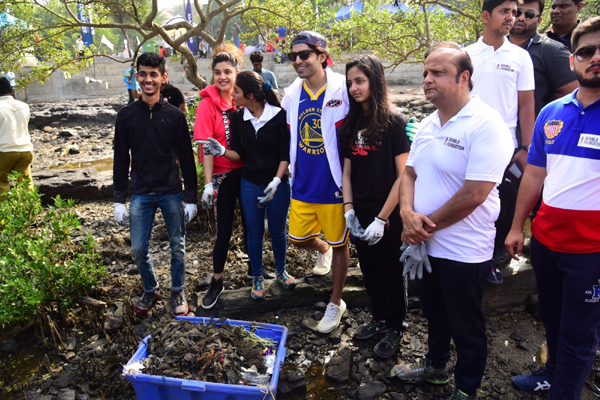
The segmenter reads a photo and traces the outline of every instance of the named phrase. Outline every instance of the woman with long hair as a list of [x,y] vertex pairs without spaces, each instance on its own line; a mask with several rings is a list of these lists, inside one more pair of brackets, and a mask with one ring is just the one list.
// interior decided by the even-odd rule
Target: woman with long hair
[[[206,209],[212,208],[214,213],[216,225],[216,234],[213,251],[213,275],[210,286],[202,301],[202,308],[209,309],[213,307],[224,290],[223,283],[223,274],[232,232],[236,204],[240,196],[240,186],[242,161],[232,161],[220,156],[204,155],[201,150],[199,156],[204,168],[205,185],[202,200],[202,207]],[[204,141],[209,138],[213,138],[227,148],[231,147],[231,135],[230,118],[236,107],[232,94],[242,55],[238,49],[231,45],[225,45],[215,50],[211,66],[213,74],[214,84],[208,86],[199,93],[202,98],[197,108],[194,130],[194,141]],[[242,220],[245,238],[246,228],[242,214]]]
[[281,109],[279,100],[274,89],[254,71],[245,71],[237,75],[232,95],[238,108],[232,117],[231,129],[232,135],[231,146],[228,150],[223,144],[213,138],[209,138],[204,146],[205,154],[219,155],[233,161],[244,160],[244,167],[242,171],[241,190],[242,205],[248,233],[248,252],[253,270],[253,281],[251,297],[255,299],[263,299],[265,294],[262,266],[263,245],[265,229],[264,219],[266,213],[276,267],[277,281],[281,283],[285,289],[293,288],[297,281],[286,272],[286,251],[287,247],[286,218],[290,204],[289,163],[289,139],[285,111]]
[[379,333],[386,334],[374,347],[374,352],[384,359],[394,354],[407,327],[404,321],[407,309],[406,286],[400,256],[402,225],[399,213],[398,194],[400,181],[410,149],[410,142],[405,132],[407,120],[390,103],[383,66],[375,56],[364,55],[346,64],[346,74],[350,103],[349,112],[340,131],[343,161],[343,194],[345,214],[347,225],[354,237],[365,286],[371,302],[372,321],[359,326],[353,336],[358,339],[367,339]]

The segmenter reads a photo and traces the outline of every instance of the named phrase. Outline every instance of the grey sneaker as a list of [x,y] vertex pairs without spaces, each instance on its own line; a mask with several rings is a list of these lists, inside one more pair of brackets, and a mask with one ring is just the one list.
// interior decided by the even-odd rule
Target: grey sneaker
[[153,292],[144,292],[141,298],[136,302],[135,309],[138,314],[142,315],[146,315],[153,305],[156,300],[160,299],[161,295],[159,287]]
[[171,297],[173,309],[173,313],[179,316],[186,315],[189,311],[188,303],[185,298],[185,293],[183,289],[177,291],[171,290]]
[[392,370],[392,375],[397,377],[403,381],[413,383],[424,381],[436,384],[443,384],[447,383],[449,379],[447,366],[437,369],[432,366],[430,360],[423,358],[412,364],[404,364],[396,365]]
[[363,340],[368,339],[379,333],[387,333],[388,329],[384,322],[373,320],[369,322],[358,326],[355,332],[353,337],[356,339]]
[[381,358],[388,358],[394,354],[398,347],[403,334],[402,332],[393,329],[389,329],[389,332],[384,336],[380,342],[375,345],[374,350],[375,354]]

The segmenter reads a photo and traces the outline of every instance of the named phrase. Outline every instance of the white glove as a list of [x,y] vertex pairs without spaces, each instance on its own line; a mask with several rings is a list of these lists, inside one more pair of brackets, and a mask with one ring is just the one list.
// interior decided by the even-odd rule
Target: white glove
[[379,242],[382,238],[384,233],[384,229],[387,222],[376,217],[375,217],[374,221],[366,228],[363,240],[367,241],[370,245],[374,245]]
[[222,156],[226,153],[226,148],[222,145],[215,139],[210,137],[205,140],[199,140],[194,142],[203,145],[203,149],[204,155]]
[[214,195],[214,193],[213,182],[209,183],[204,186],[204,190],[201,201],[202,207],[204,209],[209,209],[213,207]]
[[347,227],[350,231],[353,236],[358,239],[363,239],[365,232],[364,228],[360,224],[357,217],[356,217],[354,209],[350,209],[343,215],[346,219],[346,223]]
[[277,177],[274,177],[272,181],[268,184],[265,190],[264,189],[265,196],[257,198],[261,204],[265,203],[271,200],[274,196],[276,192],[278,186],[281,182],[281,179]]
[[115,203],[115,219],[117,223],[123,225],[123,226],[127,226],[129,222],[129,214],[125,205],[121,203]]
[[197,208],[196,204],[186,204],[184,212],[184,220],[185,224],[188,224],[197,214]]
[[399,260],[402,262],[406,261],[402,276],[406,276],[410,271],[410,279],[414,280],[416,276],[419,280],[422,279],[423,273],[423,265],[430,274],[432,270],[426,251],[426,246],[424,242],[417,244],[411,244],[409,245],[403,244],[400,250],[403,252]]

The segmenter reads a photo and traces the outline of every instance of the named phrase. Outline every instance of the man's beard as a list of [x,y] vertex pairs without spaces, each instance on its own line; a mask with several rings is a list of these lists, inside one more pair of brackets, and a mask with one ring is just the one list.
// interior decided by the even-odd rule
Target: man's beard
[[582,87],[593,89],[594,88],[600,88],[600,74],[596,74],[594,77],[590,78],[584,78],[583,73],[582,73],[577,69],[575,69],[575,74],[579,83],[579,86]]
[[535,33],[537,29],[537,25],[534,25],[529,28],[526,28],[528,27],[522,29],[516,28],[516,25],[514,25],[510,32],[510,35],[524,37],[530,37]]

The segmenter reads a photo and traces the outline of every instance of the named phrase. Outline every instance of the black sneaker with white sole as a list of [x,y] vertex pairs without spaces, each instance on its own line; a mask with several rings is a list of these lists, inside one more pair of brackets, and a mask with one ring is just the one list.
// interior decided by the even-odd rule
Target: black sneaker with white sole
[[388,329],[384,322],[373,320],[369,322],[358,326],[354,333],[354,338],[356,339],[363,340],[368,339],[379,333],[387,333]]
[[[264,280],[272,280],[276,279],[276,275],[263,269],[262,274]],[[253,279],[254,277],[253,271],[250,265],[248,266],[247,279]]]
[[220,295],[224,290],[223,281],[223,276],[219,280],[215,280],[213,275],[210,286],[202,301],[202,308],[209,309],[213,307],[217,302]]

